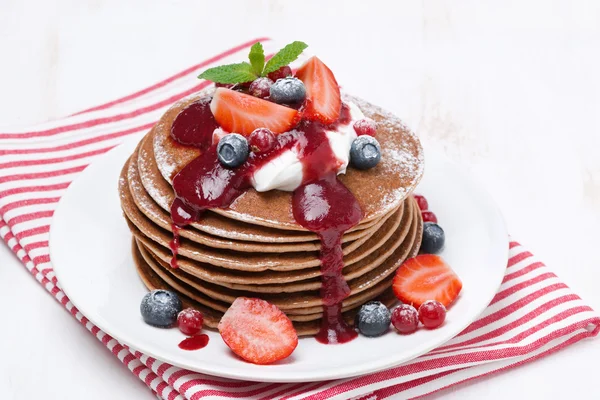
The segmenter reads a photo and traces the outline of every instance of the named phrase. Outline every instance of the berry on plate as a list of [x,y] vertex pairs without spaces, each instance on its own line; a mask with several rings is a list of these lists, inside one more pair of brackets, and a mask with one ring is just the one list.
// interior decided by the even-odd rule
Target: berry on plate
[[177,319],[177,324],[180,331],[186,335],[191,336],[198,334],[202,328],[203,324],[203,316],[201,312],[192,308],[186,308],[179,313]]
[[276,81],[270,88],[270,100],[277,103],[284,104],[291,104],[300,103],[304,101],[306,97],[306,89],[302,81],[293,77],[287,77]]
[[288,317],[277,307],[261,299],[238,297],[222,317],[218,329],[226,345],[237,355],[247,361],[257,364],[268,364],[288,357],[294,350],[298,343],[297,333]]
[[256,128],[266,128],[277,134],[288,131],[296,125],[299,121],[299,115],[298,111],[275,103],[246,94],[223,88],[216,89],[210,105],[210,108],[218,124],[225,130],[229,132],[236,132],[246,136],[250,135]]
[[438,301],[434,300],[430,300],[425,302],[420,306],[418,311],[419,319],[424,326],[428,329],[434,329],[442,325],[445,320],[446,316],[446,309],[444,305]]
[[354,123],[353,127],[355,131],[358,136],[365,135],[374,136],[376,135],[377,125],[375,121],[369,118],[366,118],[359,120]]
[[277,140],[275,136],[269,129],[263,128],[258,128],[251,133],[249,137],[249,144],[252,152],[257,153],[262,153],[267,152],[271,150],[276,146]]
[[437,224],[433,222],[425,222],[423,225],[423,233],[421,247],[421,252],[428,254],[436,254],[440,252],[443,248],[445,243],[445,234],[443,229]]
[[279,69],[268,74],[267,77],[273,81],[277,81],[278,79],[282,79],[292,75],[292,71],[290,67],[288,66],[283,66],[279,68]]
[[177,320],[177,316],[182,309],[182,303],[176,293],[169,291],[158,289],[160,290],[154,290],[146,294],[143,298],[140,305],[140,311],[145,322],[150,325],[164,328],[173,326]]
[[414,332],[417,330],[419,322],[419,317],[418,312],[413,306],[406,304],[402,304],[393,309],[391,317],[391,321],[393,325],[398,332],[402,334],[409,334]]
[[416,194],[413,196],[417,203],[420,210],[423,211],[427,211],[429,206],[428,203],[428,202],[424,196],[417,194]]
[[304,109],[304,118],[310,120],[316,120],[326,124],[330,124],[338,120],[341,108],[341,96],[339,86],[332,72],[321,60],[316,57],[312,57],[297,71],[296,75],[304,84],[306,88],[306,94],[307,100]]
[[436,255],[426,254],[422,254],[405,261],[396,272],[392,287],[396,297],[404,303],[413,305],[418,308],[425,302],[429,300],[437,300],[447,308],[458,296],[462,288],[462,282],[448,264],[446,264],[442,258]]
[[438,221],[436,215],[431,211],[427,210],[421,212],[423,222],[430,222],[437,223]]
[[217,148],[218,158],[222,165],[228,168],[235,168],[240,166],[247,160],[249,153],[249,149],[248,142],[244,136],[233,133],[224,136],[220,139]]
[[369,337],[375,337],[383,335],[388,330],[391,319],[391,314],[388,308],[382,303],[378,301],[372,301],[362,305],[355,318],[355,326],[359,331],[362,334]]
[[381,161],[381,149],[379,143],[374,137],[366,135],[359,136],[352,142],[350,152],[350,161],[353,167],[362,170],[373,168]]
[[270,89],[273,84],[272,80],[268,78],[260,77],[255,80],[250,84],[249,89],[249,93],[255,97],[264,98],[268,97],[270,93]]

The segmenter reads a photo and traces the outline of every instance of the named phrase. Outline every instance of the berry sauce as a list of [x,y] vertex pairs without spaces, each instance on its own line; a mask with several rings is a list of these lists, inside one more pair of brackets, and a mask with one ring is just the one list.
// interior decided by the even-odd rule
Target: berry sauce
[[209,340],[209,336],[205,334],[198,335],[192,336],[185,339],[179,343],[178,347],[184,350],[190,350],[188,351],[198,350],[204,348],[208,344]]
[[[191,107],[196,103],[209,104],[203,99],[186,108],[174,121],[170,136],[180,144],[196,146],[205,152],[186,166],[172,179],[176,198],[171,207],[174,237],[171,243],[173,255],[171,266],[177,268],[176,256],[179,244],[178,229],[199,219],[205,209],[227,207],[238,197],[251,187],[251,177],[256,170],[286,150],[296,149],[303,166],[303,183],[292,194],[292,212],[298,224],[317,234],[321,242],[320,254],[322,277],[321,295],[324,315],[321,329],[315,338],[322,343],[343,343],[353,339],[358,335],[344,320],[341,313],[342,301],[350,294],[350,289],[343,276],[342,271],[344,265],[341,241],[344,232],[358,224],[364,215],[355,197],[337,178],[336,172],[340,162],[334,154],[326,137],[326,130],[334,130],[337,126],[350,124],[351,118],[349,107],[343,103],[338,121],[330,125],[304,120],[291,132],[277,136],[277,142],[271,150],[263,153],[251,153],[247,161],[240,167],[233,169],[226,168],[218,161],[216,146],[211,146],[214,118],[205,112],[206,106]],[[196,129],[198,137],[191,137],[192,130],[187,124],[198,126],[205,123],[209,128]]]

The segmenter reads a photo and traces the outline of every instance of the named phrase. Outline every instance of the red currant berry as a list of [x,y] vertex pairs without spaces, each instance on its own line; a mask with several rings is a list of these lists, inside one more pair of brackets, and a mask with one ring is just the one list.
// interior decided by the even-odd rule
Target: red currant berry
[[377,128],[376,122],[369,118],[367,118],[356,121],[353,126],[355,131],[358,136],[364,135],[375,136]]
[[425,302],[420,306],[418,311],[419,319],[424,326],[429,329],[433,329],[439,327],[444,323],[446,316],[446,309],[443,304],[438,301],[434,300],[430,300]]
[[391,320],[393,325],[399,333],[405,334],[409,334],[414,332],[417,330],[419,322],[417,310],[413,306],[406,304],[401,304],[392,311]]
[[203,324],[203,316],[201,312],[197,310],[190,308],[186,308],[179,313],[177,319],[177,325],[181,332],[189,336],[193,336],[200,332],[202,328]]
[[423,222],[432,222],[437,223],[438,221],[436,216],[433,212],[429,211],[422,211],[422,216]]
[[255,97],[264,98],[268,97],[270,93],[270,88],[274,82],[268,78],[258,78],[252,82],[249,87],[249,93]]
[[290,67],[288,66],[283,66],[277,70],[270,73],[266,76],[274,82],[280,79],[290,76],[292,76],[292,71]]
[[420,210],[423,211],[429,210],[428,209],[428,203],[425,197],[421,195],[415,194],[414,197],[415,201],[416,200]]
[[269,151],[274,148],[277,140],[275,136],[269,129],[265,128],[258,128],[251,133],[249,137],[249,144],[252,152],[257,153],[264,153]]

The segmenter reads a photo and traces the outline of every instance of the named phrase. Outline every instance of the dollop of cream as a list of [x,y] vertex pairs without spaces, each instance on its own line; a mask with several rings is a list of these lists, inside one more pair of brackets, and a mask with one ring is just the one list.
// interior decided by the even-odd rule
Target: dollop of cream
[[[298,149],[295,147],[283,152],[256,170],[251,178],[251,185],[259,192],[263,192],[275,189],[286,191],[293,191],[301,185],[303,180],[303,167],[298,155]],[[334,130],[327,131],[326,135],[332,150],[339,163],[337,174],[345,174],[348,165],[350,156],[350,149],[353,141],[357,136],[353,126],[355,122],[365,117],[361,110],[352,102],[347,103],[350,110],[351,121],[345,125],[340,125]],[[293,130],[284,134],[294,134]]]

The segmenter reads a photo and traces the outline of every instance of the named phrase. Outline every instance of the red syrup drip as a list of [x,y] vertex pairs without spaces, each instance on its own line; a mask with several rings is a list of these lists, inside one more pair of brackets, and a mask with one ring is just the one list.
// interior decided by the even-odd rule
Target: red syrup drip
[[209,336],[205,334],[202,334],[189,337],[180,342],[178,346],[181,349],[190,351],[197,350],[204,348],[209,342]]
[[[292,198],[292,211],[295,219],[302,226],[318,235],[321,242],[320,254],[322,277],[321,295],[323,300],[324,317],[321,329],[316,338],[323,343],[344,343],[353,339],[358,335],[344,320],[341,312],[342,302],[351,292],[343,276],[342,271],[344,265],[341,241],[344,232],[359,223],[363,216],[361,208],[353,194],[337,179],[336,173],[340,162],[335,156],[326,137],[326,130],[334,130],[340,125],[349,123],[351,119],[349,107],[343,103],[339,119],[335,124],[327,125],[312,121],[302,121],[294,131],[277,137],[278,142],[271,151],[260,154],[251,153],[246,163],[235,169],[228,169],[222,166],[218,160],[216,146],[211,146],[214,117],[208,118],[207,124],[212,128],[210,136],[203,128],[195,130],[201,136],[192,138],[184,122],[198,124],[206,117],[205,109],[208,103],[201,107],[188,107],[189,113],[175,119],[171,133],[173,139],[186,146],[193,142],[195,147],[205,149],[204,153],[185,166],[172,180],[176,198],[171,207],[171,213],[175,229],[171,248],[176,261],[179,243],[177,229],[198,220],[205,209],[227,207],[250,187],[253,172],[284,151],[295,148],[303,165],[303,184],[294,191]],[[196,117],[192,118],[191,110],[196,110]],[[178,262],[174,261],[171,265],[175,268]]]

